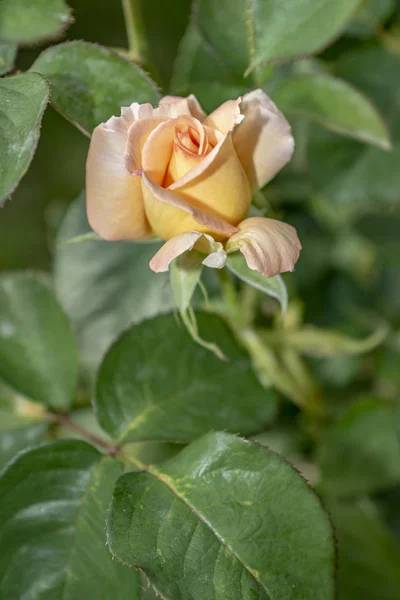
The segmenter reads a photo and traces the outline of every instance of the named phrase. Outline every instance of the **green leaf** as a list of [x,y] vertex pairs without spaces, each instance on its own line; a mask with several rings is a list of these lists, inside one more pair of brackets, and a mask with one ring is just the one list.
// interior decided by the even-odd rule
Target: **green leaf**
[[273,391],[262,388],[252,370],[250,359],[237,343],[233,335],[220,317],[203,313],[196,313],[201,336],[207,340],[217,341],[229,362],[222,361],[193,341],[186,330],[178,325],[173,315],[161,316],[132,327],[112,346],[100,368],[95,395],[96,412],[103,428],[120,443],[147,440],[161,440],[184,441],[191,440],[212,429],[224,429],[245,434],[258,431],[275,417],[276,401]]
[[35,404],[16,394],[6,386],[0,382],[0,469],[3,469],[9,460],[19,451],[29,446],[34,445],[42,441],[46,436],[48,429],[48,423],[45,419],[43,413],[43,407]]
[[122,242],[112,243],[101,240],[67,245],[62,244],[76,236],[87,234],[89,227],[87,220],[84,197],[80,197],[70,208],[59,232],[55,256],[55,285],[57,294],[65,310],[75,326],[82,359],[86,367],[92,370],[96,369],[106,349],[119,334],[130,325],[159,314],[171,311],[174,304],[167,274],[154,274],[149,267],[149,261],[160,247],[159,243],[138,243]]
[[20,44],[29,44],[36,43],[55,38],[62,34],[65,30],[73,21],[70,9],[63,0],[2,0],[0,4],[0,40]]
[[130,473],[119,479],[115,488],[107,524],[108,544],[113,555],[121,561],[141,568],[165,599],[188,598],[203,600],[252,599],[297,600],[301,598],[325,600],[334,598],[334,551],[331,527],[318,499],[299,474],[280,456],[260,446],[224,433],[210,433],[183,450],[177,457],[158,467],[150,467],[148,473]]
[[28,598],[32,600],[76,600],[92,598],[96,599],[135,600],[140,598],[140,575],[135,571],[124,567],[113,560],[105,544],[104,521],[114,482],[122,471],[122,464],[103,455],[86,443],[78,441],[61,441],[21,453],[4,471],[0,480],[0,598]]
[[308,74],[290,77],[275,91],[274,98],[281,110],[286,114],[309,119],[318,123],[333,131],[371,144],[386,150],[391,148],[390,140],[386,126],[378,112],[369,100],[345,81],[322,74]]
[[198,284],[199,284],[203,267],[202,263],[204,256],[194,250],[185,253],[173,261],[170,266],[170,275],[171,285],[174,297],[175,303],[180,313],[184,313],[190,308],[193,295]]
[[400,442],[396,434],[396,428],[393,407],[375,398],[364,398],[350,406],[348,410],[325,434],[319,447],[317,458],[321,474],[320,489],[332,495],[343,496],[359,495],[366,494],[389,487],[400,482]]
[[228,99],[236,98],[253,89],[255,85],[252,77],[243,78],[243,73],[237,72],[223,61],[207,43],[199,32],[196,21],[192,19],[191,23],[180,44],[178,54],[174,66],[173,74],[170,86],[170,93],[185,96],[191,93],[196,95],[206,112],[210,112]]
[[284,314],[286,313],[288,304],[288,295],[286,286],[284,281],[280,275],[270,278],[266,278],[258,272],[250,269],[249,268],[242,254],[238,252],[228,254],[227,262],[227,266],[230,271],[240,279],[246,283],[256,288],[277,300],[280,304]]
[[400,562],[400,546],[381,521],[373,505],[368,502],[355,504],[330,501],[327,505],[333,519],[338,543],[338,553],[339,563],[337,583],[338,587],[338,599],[343,600],[400,600],[400,574],[398,566]]
[[0,280],[0,376],[8,384],[29,398],[55,409],[66,409],[71,405],[76,385],[77,371],[77,357],[75,341],[68,319],[59,306],[52,292],[42,277],[28,273],[16,273],[2,276]]
[[200,32],[213,53],[233,71],[241,73],[251,70],[265,62],[290,59],[319,51],[334,39],[345,26],[359,4],[359,0],[338,0],[334,3],[330,0],[262,0],[250,3],[246,0],[221,0],[217,3],[213,0],[198,0],[196,18]]
[[0,75],[4,75],[12,69],[14,65],[14,61],[17,53],[17,48],[16,44],[0,42]]
[[139,68],[135,63],[104,47],[86,42],[74,41],[52,47],[44,51],[30,69],[41,73],[50,81],[52,89],[52,103],[60,112],[80,129],[87,133],[91,132],[98,124],[107,120],[114,115],[119,116],[121,106],[126,106],[134,102],[142,103],[147,102],[155,104],[159,101],[159,94],[155,85],[146,73]]
[[378,149],[369,147],[355,141],[342,139],[326,131],[313,129],[309,146],[309,167],[314,186],[319,193],[324,196],[335,206],[343,206],[361,214],[368,211],[379,212],[382,207],[394,207],[399,205],[400,172],[398,166],[400,159],[400,104],[398,96],[397,85],[400,75],[400,60],[395,56],[380,48],[371,48],[347,54],[339,62],[336,69],[336,74],[349,81],[374,100],[388,124],[393,143],[393,151],[388,153]]
[[0,80],[0,207],[14,190],[26,172],[34,155],[40,133],[40,126],[43,114],[49,99],[49,87],[47,82],[41,75],[34,73],[27,73]]
[[396,4],[396,0],[367,0],[362,2],[353,19],[345,31],[345,35],[363,38],[372,36],[379,33],[379,25],[385,21],[394,11]]

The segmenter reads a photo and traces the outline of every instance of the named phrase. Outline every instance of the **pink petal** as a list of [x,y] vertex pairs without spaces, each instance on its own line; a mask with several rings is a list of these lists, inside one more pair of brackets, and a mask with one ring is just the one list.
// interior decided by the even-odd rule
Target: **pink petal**
[[204,265],[215,268],[220,268],[225,265],[226,259],[226,254],[223,250],[222,245],[217,242],[209,235],[194,231],[191,231],[174,237],[167,241],[160,249],[150,261],[150,268],[156,273],[168,271],[170,263],[176,258],[185,252],[193,249],[196,243],[203,237],[208,241],[210,248],[213,252],[206,257],[203,262]]
[[129,122],[123,117],[118,118],[114,117],[106,123],[95,128],[92,135],[86,166],[86,190],[87,212],[90,225],[99,236],[106,240],[125,240],[144,239],[151,236],[152,232],[145,214],[140,177],[133,177],[127,173],[125,169],[124,152]]
[[288,224],[273,219],[258,217],[253,217],[245,220],[238,225],[239,231],[228,240],[226,247],[228,253],[238,250],[242,252],[250,269],[259,271],[264,277],[272,277],[280,273],[293,270],[298,259],[301,247],[295,228]]
[[245,95],[240,106],[241,111],[245,117],[243,122],[236,128],[233,134],[233,143],[238,156],[252,185],[253,190],[261,188],[276,175],[279,170],[289,162],[294,150],[294,139],[291,133],[291,128],[287,120],[268,96],[261,90],[256,90]]

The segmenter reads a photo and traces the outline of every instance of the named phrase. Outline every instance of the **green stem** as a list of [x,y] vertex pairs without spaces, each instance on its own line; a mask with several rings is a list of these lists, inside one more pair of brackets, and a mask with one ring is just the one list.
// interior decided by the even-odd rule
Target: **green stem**
[[92,434],[84,428],[79,425],[73,421],[68,415],[62,414],[51,413],[47,413],[46,416],[48,420],[57,425],[64,426],[74,431],[95,445],[100,447],[107,451],[108,454],[113,455],[118,454],[120,450],[118,446],[110,444],[104,440]]
[[142,11],[140,4],[140,0],[122,0],[122,4],[128,41],[129,51],[131,57],[135,62],[144,63],[147,61],[148,47]]

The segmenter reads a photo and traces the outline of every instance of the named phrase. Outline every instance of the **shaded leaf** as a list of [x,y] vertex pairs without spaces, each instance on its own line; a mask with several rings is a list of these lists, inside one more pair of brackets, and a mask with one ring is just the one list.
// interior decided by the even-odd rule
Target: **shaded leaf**
[[13,67],[17,51],[17,47],[16,44],[8,43],[4,42],[0,42],[0,75],[3,75],[10,71]]
[[353,19],[345,31],[345,35],[365,38],[379,33],[379,25],[385,21],[393,12],[396,4],[396,0],[366,0],[368,1],[362,2]]
[[57,37],[71,24],[73,20],[70,9],[63,0],[2,0],[0,4],[0,40],[20,44],[30,44],[39,42]]
[[21,393],[33,400],[55,409],[66,409],[71,405],[76,385],[77,371],[77,355],[74,337],[68,320],[58,304],[53,293],[41,276],[29,273],[4,274],[0,279],[0,376],[8,384]]
[[397,436],[393,407],[384,402],[374,398],[364,398],[351,406],[348,410],[325,434],[319,447],[317,458],[321,474],[320,489],[332,495],[345,496],[366,494],[389,487],[400,482],[400,441]]
[[338,553],[339,563],[337,583],[338,587],[338,599],[343,600],[398,600],[400,596],[400,575],[398,566],[400,561],[400,546],[381,521],[372,504],[366,502],[357,504],[338,502],[329,502],[327,506],[332,516],[338,542]]
[[222,361],[192,340],[187,331],[178,325],[173,315],[161,316],[132,327],[112,346],[100,368],[96,387],[95,402],[96,410],[101,426],[121,444],[131,441],[158,440],[187,441],[195,438],[212,429],[222,428],[234,432],[249,433],[257,431],[274,418],[276,409],[276,400],[273,392],[262,388],[252,370],[249,357],[238,345],[233,335],[220,317],[197,312],[197,319],[201,336],[208,341],[217,341],[229,362]]
[[214,600],[252,599],[297,600],[301,598],[324,600],[334,598],[334,548],[329,521],[313,491],[291,466],[276,454],[260,446],[224,433],[210,433],[183,450],[177,457],[158,467],[150,467],[148,473],[130,473],[120,478],[115,488],[107,524],[107,535],[111,553],[120,560],[143,569],[155,587],[168,599],[186,598]]
[[34,73],[27,73],[0,80],[0,207],[17,186],[20,180],[25,174],[33,157],[38,141],[40,133],[40,126],[43,114],[49,99],[49,85],[41,75]]
[[98,124],[107,120],[114,115],[119,117],[121,106],[127,106],[134,102],[142,103],[147,102],[157,104],[159,97],[158,90],[147,74],[131,61],[104,47],[86,42],[74,41],[52,47],[44,51],[30,69],[41,73],[50,81],[52,89],[52,104],[65,116],[86,133],[91,132]]
[[84,197],[80,197],[70,208],[59,231],[55,256],[55,267],[54,271],[56,291],[61,303],[75,326],[82,359],[86,367],[95,369],[108,346],[128,326],[160,313],[169,312],[173,307],[173,299],[167,274],[154,274],[149,267],[149,261],[160,247],[159,243],[138,243],[122,242],[112,243],[101,240],[67,245],[62,244],[75,237],[87,234],[89,227],[87,220]]
[[122,464],[103,455],[86,443],[78,441],[61,441],[27,451],[19,455],[2,474],[0,482],[0,597],[5,598],[20,598],[62,600],[97,599],[134,600],[140,598],[140,575],[135,571],[124,567],[113,560],[105,545],[104,521],[114,482],[122,471]]
[[345,81],[322,74],[308,74],[291,77],[275,90],[274,98],[281,110],[286,114],[313,120],[337,133],[352,137],[387,150],[391,147],[387,128],[378,112],[369,100]]
[[48,430],[48,423],[45,419],[43,413],[43,406],[35,404],[16,394],[4,384],[0,383],[0,469],[3,469],[9,460],[19,451],[29,446],[36,444],[44,439]]

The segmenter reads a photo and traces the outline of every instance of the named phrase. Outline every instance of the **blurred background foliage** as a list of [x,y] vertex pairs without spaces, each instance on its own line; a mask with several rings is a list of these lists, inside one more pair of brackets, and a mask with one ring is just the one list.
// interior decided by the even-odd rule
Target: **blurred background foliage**
[[[286,403],[277,425],[256,438],[287,456],[321,492],[336,524],[340,555],[340,599],[400,599],[400,448],[399,444],[400,340],[400,2],[395,0],[365,0],[345,32],[316,58],[301,60],[274,68],[262,67],[247,79],[216,63],[204,47],[194,24],[185,35],[190,16],[190,0],[142,0],[143,29],[146,34],[148,64],[144,65],[164,92],[196,93],[207,111],[229,98],[261,84],[280,105],[281,85],[289,75],[325,73],[342,78],[371,99],[388,125],[393,146],[390,152],[341,136],[298,112],[287,110],[297,140],[294,159],[255,200],[261,212],[290,221],[297,229],[304,248],[294,274],[285,275],[290,301],[285,329],[265,330],[265,341],[279,353],[294,382],[309,395],[324,396],[330,417],[317,424],[306,420],[297,407]],[[46,110],[38,149],[30,168],[13,197],[0,212],[0,270],[29,269],[51,270],[56,233],[69,205],[84,187],[85,161],[89,140],[53,109]],[[76,20],[66,33],[66,39],[83,39],[115,48],[128,48],[122,4],[109,0],[69,0]],[[261,329],[274,323],[274,302],[259,295],[260,304],[254,317]],[[44,47],[19,51],[16,68],[27,70]],[[375,331],[376,339],[366,337]]]

